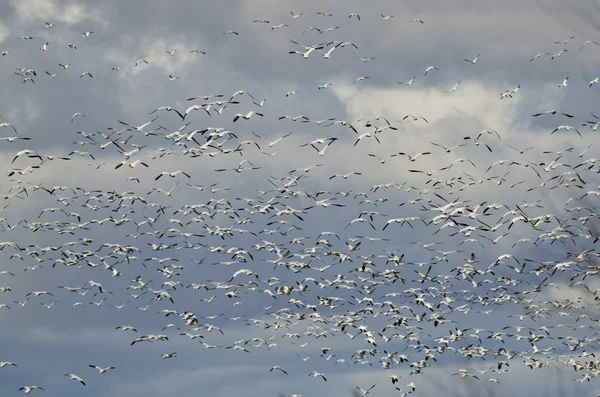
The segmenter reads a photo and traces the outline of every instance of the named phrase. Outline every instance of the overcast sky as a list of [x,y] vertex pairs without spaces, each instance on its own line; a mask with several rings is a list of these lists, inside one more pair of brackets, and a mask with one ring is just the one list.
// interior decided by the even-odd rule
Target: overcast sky
[[[347,395],[375,384],[369,396],[388,396],[417,384],[416,394],[484,395],[545,396],[565,388],[573,395],[597,395],[600,391],[592,382],[573,381],[596,370],[573,372],[573,361],[586,366],[597,346],[594,300],[583,287],[569,288],[594,262],[580,261],[556,268],[594,245],[599,165],[597,148],[600,42],[596,1],[427,1],[423,2],[250,0],[206,3],[183,1],[120,2],[9,0],[0,3],[0,187],[1,191],[0,304],[0,362],[15,362],[0,369],[1,396],[20,395],[22,386],[41,385],[40,395],[158,397],[192,393],[212,396]],[[521,215],[532,217],[549,214],[534,230],[528,222],[505,223]],[[484,358],[465,358],[468,348],[490,348]],[[137,337],[165,334],[169,339],[131,344]],[[187,326],[183,313],[195,313],[199,323]],[[599,284],[591,276],[582,281],[593,293]],[[409,355],[408,362],[395,363],[388,354]],[[459,271],[470,266],[482,272],[461,277]],[[117,368],[101,375],[88,365]],[[361,359],[354,355],[359,349],[377,350]],[[454,375],[463,368],[480,380]],[[466,336],[448,344],[458,327]],[[509,361],[508,371],[499,373],[498,361]],[[328,308],[320,297],[340,298]],[[507,334],[502,342],[487,336],[498,332]],[[327,380],[308,376],[313,370],[326,374]],[[86,387],[63,375],[78,374]],[[295,288],[289,296],[277,291],[283,286]],[[173,298],[156,299],[161,289]],[[129,324],[138,332],[114,329]],[[386,223],[389,219],[410,218],[407,222]],[[231,278],[241,268],[253,272]],[[48,291],[53,295],[26,295],[35,291]],[[549,367],[529,370],[538,361]],[[463,208],[450,218],[448,208]],[[464,215],[476,209],[479,220]],[[392,252],[404,259],[395,266]],[[175,245],[159,251],[151,245]],[[398,281],[383,275],[397,271]],[[534,261],[548,262],[542,271]]]

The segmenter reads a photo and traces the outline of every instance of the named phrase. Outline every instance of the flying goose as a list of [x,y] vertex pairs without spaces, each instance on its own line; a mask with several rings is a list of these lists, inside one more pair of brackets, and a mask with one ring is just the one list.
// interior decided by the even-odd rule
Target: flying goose
[[82,378],[75,374],[66,374],[63,376],[69,376],[71,380],[77,381],[78,382],[85,386],[86,384],[83,380]]
[[592,40],[588,40],[584,42],[580,49],[581,51],[586,45],[591,44],[600,45],[600,43],[597,42]]
[[100,367],[96,365],[89,365],[89,367],[94,368],[101,374],[103,374],[107,372],[109,370],[115,369],[116,368],[112,366],[104,368]]
[[476,63],[478,60],[480,56],[479,53],[474,59],[470,60],[468,59],[464,59],[464,61],[474,64],[476,64]]
[[12,124],[4,122],[5,123],[0,123],[0,128],[12,127],[16,134],[18,134],[16,128]]
[[574,36],[572,36],[562,41],[557,41],[553,43],[555,44],[566,44],[571,40],[576,37]]
[[453,87],[446,91],[444,92],[446,93],[450,92],[457,91],[457,89],[460,83],[460,79]]
[[163,106],[156,109],[149,113],[150,114],[152,114],[160,110],[170,111],[174,111],[175,113],[179,115],[182,120],[186,117],[185,116],[181,114],[178,110],[170,106]]
[[19,391],[24,391],[25,394],[29,394],[34,390],[38,389],[43,391],[44,390],[42,387],[38,386],[24,386],[20,388]]
[[532,117],[537,117],[546,114],[550,114],[554,115],[558,113],[570,118],[573,118],[574,116],[555,110],[548,110],[546,111],[540,112],[532,115]]
[[414,76],[414,77],[409,80],[410,81],[405,82],[401,81],[397,82],[399,84],[412,85],[412,84],[414,80],[418,76]]
[[558,87],[560,88],[561,87],[567,87],[567,82],[569,78],[568,76],[563,80],[562,85],[561,83]]
[[320,373],[316,371],[312,371],[309,375],[310,376],[316,377],[320,377],[325,381],[327,381],[327,379],[324,373]]
[[246,120],[250,120],[251,117],[255,114],[258,116],[262,117],[265,116],[261,113],[253,111],[249,111],[249,112],[245,114],[239,113],[236,114],[233,119],[233,122],[235,122],[240,118],[242,118]]
[[269,372],[272,372],[274,370],[279,370],[285,374],[288,375],[288,372],[285,370],[280,366],[276,365],[277,366],[272,367]]
[[369,388],[366,390],[361,389],[359,386],[356,386],[357,389],[364,395],[371,393],[369,392],[376,386],[375,384],[373,385]]
[[435,66],[430,66],[426,68],[425,73],[424,75],[427,76],[428,72],[429,72],[435,69],[436,70],[440,70]]
[[147,126],[151,124],[153,122],[158,119],[158,116],[156,117],[150,121],[143,124],[139,126],[135,126],[124,122],[119,120],[116,120],[120,123],[127,126],[132,128],[139,132],[144,132],[143,129]]
[[172,178],[176,177],[178,174],[182,174],[187,177],[191,179],[191,176],[185,172],[181,170],[179,170],[172,172],[168,172],[166,171],[162,172],[154,179],[155,181],[161,178],[162,176],[167,175],[171,177]]

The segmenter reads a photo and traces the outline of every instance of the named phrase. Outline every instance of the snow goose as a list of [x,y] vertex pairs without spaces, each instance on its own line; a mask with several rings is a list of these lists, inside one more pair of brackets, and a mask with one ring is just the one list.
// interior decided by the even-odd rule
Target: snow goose
[[265,116],[261,113],[260,113],[253,111],[249,111],[248,113],[244,114],[239,113],[234,116],[233,121],[234,122],[235,122],[240,118],[242,118],[246,120],[250,120],[251,117],[255,114],[258,116],[262,117]]
[[85,386],[86,384],[82,378],[75,374],[66,374],[63,376],[69,376],[71,380],[77,381],[78,382]]
[[25,394],[29,394],[34,390],[38,389],[43,391],[44,390],[42,387],[33,385],[35,386],[24,386],[19,389],[19,391],[24,391]]
[[116,368],[112,366],[104,368],[100,367],[96,365],[89,365],[89,367],[94,368],[101,374],[103,374],[107,372],[108,370],[112,370]]

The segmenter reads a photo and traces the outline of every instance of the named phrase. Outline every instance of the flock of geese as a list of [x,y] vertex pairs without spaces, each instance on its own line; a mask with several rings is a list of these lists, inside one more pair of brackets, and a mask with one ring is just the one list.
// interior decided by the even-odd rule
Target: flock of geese
[[[558,110],[539,109],[530,120],[545,120],[554,126],[534,144],[509,139],[510,131],[487,129],[441,138],[427,129],[432,115],[387,114],[351,121],[342,116],[282,115],[270,110],[295,96],[310,95],[307,88],[280,93],[280,98],[263,98],[262,93],[242,90],[179,98],[176,104],[155,103],[145,114],[116,115],[107,128],[95,125],[83,111],[63,116],[74,139],[51,154],[17,120],[2,116],[0,126],[4,170],[1,213],[0,318],[8,324],[21,311],[28,317],[43,309],[58,312],[76,324],[83,312],[105,310],[129,322],[95,326],[113,334],[130,336],[121,349],[142,350],[150,344],[164,346],[162,354],[147,356],[147,360],[179,361],[184,352],[169,350],[169,342],[180,339],[198,357],[217,350],[230,361],[244,353],[272,357],[272,365],[261,369],[264,377],[304,376],[309,382],[331,382],[352,367],[385,372],[388,382],[353,385],[359,395],[417,395],[430,367],[451,362],[458,371],[450,376],[493,385],[508,381],[513,368],[573,370],[572,380],[588,383],[600,375],[600,357],[594,354],[598,345],[599,255],[598,212],[600,162],[593,143],[600,118]],[[360,43],[343,41],[346,24],[378,19],[380,23],[404,23],[400,16],[318,13],[312,27],[289,39],[289,49],[277,55],[305,60],[317,56],[334,63],[337,57],[354,57],[362,71],[375,60]],[[96,71],[78,70],[77,52],[102,40],[102,32],[86,31],[65,44],[58,42],[69,33],[51,21],[42,26],[48,34],[5,39],[1,62],[9,59],[19,46],[39,43],[26,51],[49,54],[58,46],[66,46],[75,55],[51,71],[19,68],[15,73],[35,91],[38,78],[97,80]],[[49,368],[62,381],[87,392],[97,384],[94,372],[109,380],[124,369],[116,362],[90,362],[85,367]],[[25,394],[52,393],[52,386],[28,374],[28,365],[0,352],[0,379],[28,378],[18,390]],[[311,18],[307,13],[291,13],[286,21],[253,20],[280,32]],[[541,52],[528,62],[567,57],[579,49],[568,46],[572,38],[554,43],[561,52]],[[407,89],[444,68],[433,65],[393,87]],[[129,68],[153,68],[153,60],[141,58],[129,65],[106,66],[118,74]],[[165,48],[164,57],[176,57],[184,51],[210,58],[210,49]],[[427,137],[425,146],[415,147],[400,137],[415,129]],[[484,67],[485,53],[463,58],[469,68]],[[460,81],[439,89],[450,102],[461,88]],[[520,86],[500,94],[499,106],[520,94]],[[165,328],[145,327],[147,315],[160,318]],[[427,29],[427,20],[403,18],[417,29]],[[347,82],[350,86],[368,84],[368,75]],[[337,86],[329,82],[314,87],[316,94]],[[245,40],[243,33],[226,31],[231,40]],[[308,396],[305,390],[288,390],[286,396]],[[271,135],[267,122],[283,131]],[[568,76],[558,87],[568,91]],[[244,337],[233,341],[231,332]]]

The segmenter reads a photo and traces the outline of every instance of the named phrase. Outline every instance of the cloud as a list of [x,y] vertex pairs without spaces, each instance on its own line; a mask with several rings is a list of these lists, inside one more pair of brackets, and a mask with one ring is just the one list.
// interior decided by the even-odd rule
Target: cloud
[[8,36],[10,32],[8,27],[4,24],[0,24],[0,43],[3,43]]
[[47,21],[51,23],[62,23],[70,25],[75,25],[92,22],[96,24],[104,25],[108,24],[106,9],[97,4],[90,6],[90,3],[84,4],[76,2],[62,1],[57,1],[49,2],[41,0],[25,0],[23,1],[12,1],[11,4],[14,10],[21,22],[30,22],[34,20],[43,22]]
[[[0,245],[0,268],[17,274],[0,279],[11,291],[0,293],[1,302],[12,307],[0,310],[7,340],[0,360],[16,360],[19,368],[0,369],[1,382],[9,391],[37,381],[51,393],[69,397],[82,390],[62,375],[71,371],[85,377],[89,396],[203,394],[219,396],[292,394],[333,395],[378,383],[371,396],[384,396],[414,380],[422,393],[439,393],[435,381],[459,388],[467,382],[452,374],[462,367],[482,371],[504,357],[494,356],[502,346],[513,356],[508,374],[484,373],[479,384],[497,375],[502,384],[489,384],[496,392],[514,395],[540,395],[549,381],[521,364],[535,356],[524,327],[520,341],[507,336],[504,343],[487,337],[509,324],[531,326],[537,335],[546,323],[552,336],[583,338],[586,330],[571,329],[575,315],[519,321],[513,314],[528,314],[544,301],[577,300],[580,294],[564,285],[577,267],[550,278],[562,289],[545,286],[543,294],[530,293],[546,275],[532,273],[537,265],[522,258],[555,261],[588,240],[549,240],[558,234],[585,233],[576,211],[563,213],[571,187],[552,188],[569,168],[542,170],[552,160],[574,165],[594,156],[598,138],[580,125],[595,108],[598,87],[589,88],[599,56],[595,44],[578,50],[587,38],[579,35],[565,46],[553,43],[571,36],[570,26],[540,15],[539,4],[509,1],[401,3],[379,0],[301,4],[268,0],[211,4],[203,8],[194,2],[133,4],[27,0],[0,7],[7,20],[0,27],[0,43],[11,54],[1,58],[2,118],[31,140],[0,144],[1,184],[0,227],[4,240],[17,242],[21,248]],[[265,101],[261,117],[233,122],[234,114],[260,109],[243,94],[220,115],[197,110],[186,117],[187,128],[173,134],[185,123],[173,112],[148,113],[167,104],[181,111],[206,101],[186,99],[221,93],[226,101],[240,88]],[[408,375],[429,348],[433,353],[457,327],[469,334],[431,362],[425,375]],[[288,40],[307,45],[343,39],[358,45],[337,48],[329,60],[315,51],[308,60],[288,52],[300,48]],[[189,331],[177,315],[166,316],[165,309],[196,312],[201,340],[224,348],[209,349],[179,333]],[[238,137],[218,137],[207,150],[185,137],[191,130],[224,127]],[[429,223],[447,205],[465,212],[481,204],[502,203],[498,210]],[[528,222],[516,223],[496,245],[484,238],[497,239],[519,213],[516,204],[530,217],[548,213],[561,214],[533,230]],[[97,160],[73,154],[69,161],[21,157],[12,164],[14,154],[26,148],[45,155],[69,155],[74,149],[91,152]],[[132,158],[150,166],[114,168],[125,158],[114,144],[102,149],[108,134],[127,150],[142,147]],[[544,339],[537,348],[557,347],[549,363],[570,360],[566,339]],[[384,371],[380,360],[393,349],[409,354],[409,362]],[[452,353],[472,343],[490,348],[485,361]],[[175,302],[156,300],[153,291],[132,290],[139,275],[154,290],[167,289]],[[106,293],[71,293],[56,286],[89,287],[90,279],[103,283]],[[372,347],[366,332],[372,331],[379,352],[354,365],[353,352]],[[283,116],[305,116],[313,121],[337,117],[353,124],[358,133],[339,123],[278,120]],[[159,116],[146,130],[168,135],[147,136],[137,131],[122,131],[122,122],[139,125]],[[327,137],[338,138],[322,157],[306,142]],[[129,345],[138,335],[168,333],[169,341]],[[533,113],[554,108],[575,115],[571,122],[560,116],[531,117]],[[36,69],[35,85],[12,72],[23,67]],[[31,297],[23,309],[19,305],[31,291],[48,289],[56,297]],[[237,167],[245,159],[261,169],[241,172],[214,170]],[[473,252],[479,273],[459,276]],[[86,365],[117,365],[116,371],[101,376]],[[154,180],[161,171],[185,170],[191,175]],[[379,115],[398,130],[386,129],[355,144],[359,135],[388,125]],[[414,216],[416,220],[381,230],[389,219]],[[564,122],[579,127],[584,139],[572,131],[550,132]],[[403,281],[383,282],[377,272],[396,271]],[[536,53],[561,51],[570,50],[552,61],[547,56],[528,62]],[[307,209],[325,198],[344,207]],[[227,282],[233,274],[246,267],[260,277],[246,276]],[[326,307],[318,297],[341,298],[336,308]],[[429,267],[440,283],[419,282]],[[114,330],[119,323],[136,326],[138,334]],[[597,174],[579,167],[593,190]],[[9,171],[39,165],[30,173],[8,177]],[[413,153],[432,152],[413,162],[398,152]],[[70,187],[51,194],[33,185]],[[313,369],[328,374],[328,382],[308,376]],[[406,257],[400,266],[388,261],[392,252]],[[81,221],[59,210],[40,212],[47,207],[81,214]],[[429,177],[409,170],[431,171],[452,166]],[[575,148],[561,157],[544,151],[561,151],[568,145]],[[252,353],[225,348],[237,341]],[[506,145],[535,148],[522,155]],[[273,365],[282,365],[290,375],[268,371]],[[521,85],[512,98],[500,99],[500,95]],[[501,254],[514,253],[520,262],[510,258],[495,262]],[[192,185],[213,186],[232,190],[209,191]],[[177,359],[161,360],[161,354],[176,351]],[[163,251],[151,247],[160,243],[177,245]],[[236,151],[243,140],[255,140],[261,147],[250,144]],[[391,373],[402,375],[399,385],[391,385]],[[268,296],[284,286],[295,292]],[[462,60],[482,54],[475,66]],[[322,357],[322,347],[330,347],[331,360]],[[584,2],[575,12],[592,14]],[[448,147],[466,144],[448,152],[430,141]],[[411,86],[396,84],[417,75]],[[174,189],[170,197],[152,189]],[[476,227],[466,241],[465,225]],[[23,270],[36,263],[43,267],[34,272]],[[545,189],[526,190],[547,180]],[[335,252],[347,254],[351,260],[342,262]],[[40,304],[59,301],[50,311]],[[124,246],[140,249],[125,256]],[[200,145],[208,134],[195,133]],[[438,243],[425,249],[415,242]],[[582,317],[576,326],[594,324]],[[303,177],[292,182],[291,169]],[[423,18],[424,24],[407,22],[412,18]],[[569,75],[569,87],[557,87]],[[345,179],[333,175],[360,172]],[[532,239],[513,248],[516,239]],[[359,215],[373,224],[354,222]],[[396,16],[383,22],[379,13]],[[376,57],[365,64],[356,57]],[[71,309],[78,300],[88,307]],[[218,289],[191,288],[192,283]],[[426,66],[439,68],[424,76]],[[371,78],[351,84],[359,75]],[[456,92],[445,92],[460,80]],[[247,249],[255,259],[237,253]],[[333,230],[339,237],[318,234]],[[74,112],[86,114],[70,122]],[[255,328],[251,319],[266,321]],[[347,16],[358,11],[361,21]],[[208,54],[189,53],[197,47]],[[87,70],[94,78],[79,78]],[[315,14],[331,11],[333,18]],[[304,14],[293,20],[290,11]],[[281,22],[290,26],[270,30]],[[96,32],[82,39],[82,31]],[[48,51],[38,50],[48,40]],[[222,35],[232,29],[240,35]],[[57,64],[72,64],[66,71]]]

